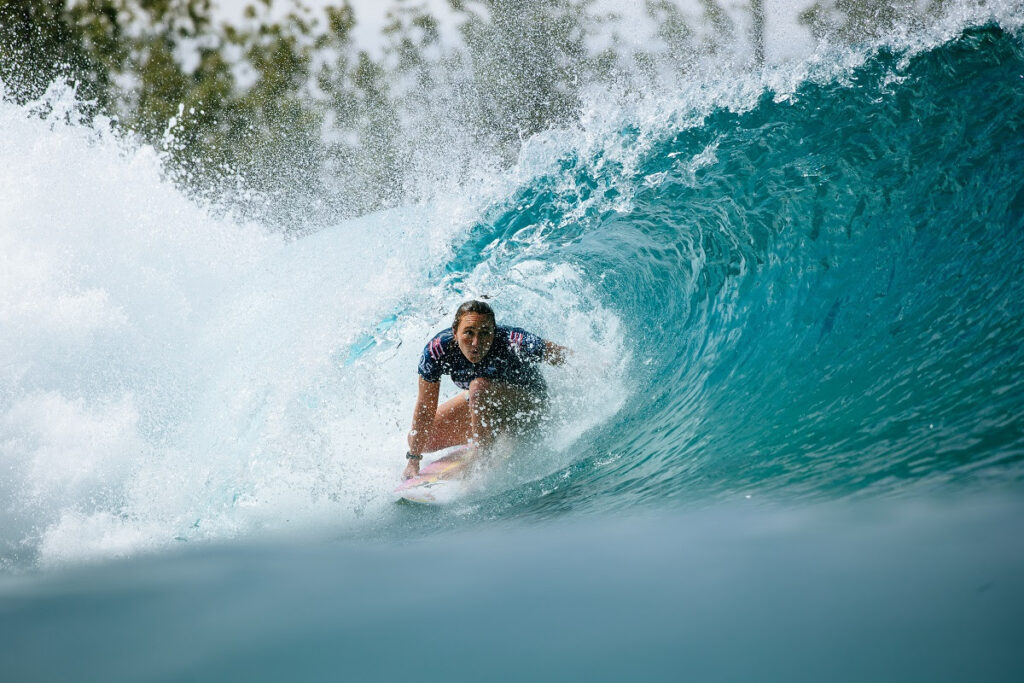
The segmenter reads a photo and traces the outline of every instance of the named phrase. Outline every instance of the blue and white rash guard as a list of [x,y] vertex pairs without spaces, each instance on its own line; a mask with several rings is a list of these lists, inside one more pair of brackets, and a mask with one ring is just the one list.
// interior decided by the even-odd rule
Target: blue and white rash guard
[[486,356],[478,363],[472,363],[462,354],[451,328],[438,333],[425,346],[418,368],[419,375],[428,382],[439,382],[444,374],[450,375],[454,383],[462,389],[468,389],[471,381],[477,378],[484,378],[532,388],[542,392],[546,390],[546,384],[536,364],[543,359],[545,340],[520,328],[499,325],[495,329],[494,340]]

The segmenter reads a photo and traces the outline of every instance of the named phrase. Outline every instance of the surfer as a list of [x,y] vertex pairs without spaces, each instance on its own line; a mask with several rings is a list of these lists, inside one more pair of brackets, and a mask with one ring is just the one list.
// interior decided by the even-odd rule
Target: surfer
[[[418,474],[422,454],[468,442],[478,449],[488,448],[500,432],[519,436],[537,426],[546,411],[548,401],[546,384],[537,367],[541,361],[560,366],[571,352],[566,348],[541,338],[521,328],[497,325],[494,310],[484,301],[472,300],[458,306],[452,327],[437,334],[426,344],[418,368],[418,394],[408,441],[407,464],[403,476],[408,479]],[[446,373],[463,392],[439,406],[440,380]]]

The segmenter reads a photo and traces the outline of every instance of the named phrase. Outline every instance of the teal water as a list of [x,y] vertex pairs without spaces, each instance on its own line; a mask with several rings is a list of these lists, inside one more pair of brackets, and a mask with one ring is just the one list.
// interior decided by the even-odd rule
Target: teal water
[[[629,369],[635,400],[576,446],[593,456],[579,461],[556,496],[530,502],[530,507],[601,510],[707,497],[728,498],[750,493],[789,501],[956,490],[984,483],[1017,488],[1022,474],[1024,367],[1024,135],[1024,96],[1020,41],[996,28],[981,28],[915,58],[884,50],[837,82],[805,83],[782,100],[767,90],[748,111],[714,110],[701,122],[648,144],[628,171],[594,158],[565,158],[558,173],[539,179],[516,195],[512,211],[499,206],[462,247],[450,268],[469,271],[482,253],[502,268],[513,269],[519,259],[563,260],[599,277],[595,292],[622,316],[635,364]],[[566,207],[586,206],[594,194],[604,194],[580,220],[565,220]],[[631,193],[628,211],[612,210],[613,196]],[[622,136],[634,145],[641,132],[626,130]]]
[[[637,426],[608,447],[628,453],[613,483],[588,475],[579,482],[597,496],[686,495],[696,489],[721,494],[765,490],[788,499],[967,485],[979,481],[1020,482],[1022,447],[1021,416],[1024,207],[1020,42],[993,29],[982,29],[898,67],[899,57],[882,52],[840,84],[803,85],[788,102],[774,103],[769,91],[753,110],[738,115],[716,111],[699,129],[684,131],[653,150],[641,173],[659,172],[668,159],[714,145],[714,162],[685,178],[673,173],[637,193],[635,210],[624,216],[594,217],[594,228],[561,253],[612,273],[601,292],[628,310],[626,325],[640,329],[638,353],[652,358],[643,406],[622,416]],[[630,245],[631,249],[609,249],[609,243]]]
[[[874,49],[859,61],[803,74],[792,88],[768,77],[757,87],[680,94],[592,134],[532,141],[506,189],[481,200],[456,229],[419,208],[353,223],[288,245],[227,225],[200,244],[201,264],[163,237],[124,250],[126,274],[156,282],[137,299],[83,265],[120,263],[84,239],[100,228],[83,221],[67,241],[79,287],[52,300],[81,307],[71,323],[10,307],[0,441],[9,473],[3,537],[8,574],[0,583],[0,671],[12,680],[533,679],[1011,681],[1024,676],[1024,560],[1020,489],[1024,467],[1024,45],[1015,31],[989,23],[927,47]],[[407,393],[418,347],[461,298],[487,292],[502,315],[576,348],[582,360],[550,381],[563,406],[548,444],[521,458],[487,494],[455,508],[434,511],[396,507],[381,493],[394,484],[408,407],[378,397]],[[127,330],[154,361],[131,360],[114,333]],[[156,338],[195,345],[193,370]],[[389,244],[388,266],[359,272],[362,263]],[[181,329],[166,329],[146,310],[180,315]],[[174,266],[142,255],[167,241]],[[61,369],[69,353],[89,369],[71,377]],[[367,422],[394,426],[382,449]],[[161,267],[186,282],[168,296]],[[316,295],[343,288],[358,305]],[[199,292],[212,283],[225,295],[211,304]],[[4,227],[9,244],[30,244],[15,227]],[[203,350],[227,346],[238,354],[210,359]],[[433,228],[417,237],[408,224],[426,220]],[[42,287],[24,294],[29,302],[48,301]]]

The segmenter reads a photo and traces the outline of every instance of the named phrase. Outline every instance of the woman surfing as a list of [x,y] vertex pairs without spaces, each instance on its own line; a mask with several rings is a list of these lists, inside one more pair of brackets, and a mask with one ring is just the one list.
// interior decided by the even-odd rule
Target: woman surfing
[[[548,406],[547,386],[537,367],[538,362],[561,365],[570,353],[566,348],[541,338],[521,328],[497,325],[494,312],[487,303],[471,299],[458,307],[452,327],[437,334],[426,344],[418,368],[418,393],[408,440],[407,465],[402,477],[407,479],[418,475],[423,453],[468,443],[478,452],[488,449],[499,434],[520,435],[528,432],[539,424]],[[440,380],[446,373],[463,392],[439,406]]]

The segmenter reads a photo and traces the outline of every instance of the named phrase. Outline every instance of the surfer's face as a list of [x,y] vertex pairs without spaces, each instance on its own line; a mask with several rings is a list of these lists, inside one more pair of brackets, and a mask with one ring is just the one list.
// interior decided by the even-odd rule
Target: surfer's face
[[478,363],[486,356],[494,340],[495,328],[492,319],[486,315],[469,312],[462,316],[455,334],[460,349],[464,356],[472,363]]

